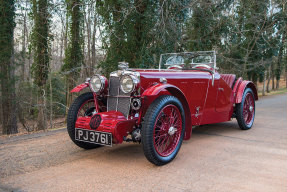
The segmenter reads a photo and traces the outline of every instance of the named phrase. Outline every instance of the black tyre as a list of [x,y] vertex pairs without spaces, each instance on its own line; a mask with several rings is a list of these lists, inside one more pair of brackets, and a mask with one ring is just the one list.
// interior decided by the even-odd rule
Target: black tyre
[[254,122],[255,114],[255,102],[254,95],[253,91],[249,88],[245,89],[242,100],[242,102],[236,105],[236,116],[239,127],[244,130],[247,130],[251,128]]
[[159,166],[164,165],[170,162],[175,158],[177,154],[180,149],[183,139],[185,131],[185,118],[184,111],[183,107],[181,103],[176,97],[172,96],[160,96],[152,103],[148,109],[144,118],[142,133],[142,142],[144,153],[147,159],[152,163]]
[[67,130],[70,137],[73,142],[78,146],[85,149],[91,149],[96,148],[101,146],[102,145],[98,145],[89,143],[82,142],[75,140],[75,125],[76,121],[79,116],[92,116],[92,112],[93,112],[95,108],[94,105],[94,98],[92,93],[91,92],[87,92],[77,97],[70,107],[68,112],[67,121]]

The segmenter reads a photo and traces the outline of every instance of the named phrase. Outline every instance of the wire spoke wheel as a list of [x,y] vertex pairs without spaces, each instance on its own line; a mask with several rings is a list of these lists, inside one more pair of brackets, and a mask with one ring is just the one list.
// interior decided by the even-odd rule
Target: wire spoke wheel
[[245,123],[249,125],[253,119],[254,113],[254,101],[252,96],[251,93],[247,93],[246,97],[245,98],[243,109],[243,114],[245,122]]
[[73,142],[78,146],[85,149],[90,149],[97,148],[101,146],[96,144],[83,142],[81,141],[75,140],[75,127],[77,119],[81,117],[93,116],[93,112],[95,111],[95,105],[93,93],[89,92],[87,92],[77,97],[69,108],[67,120],[67,130],[70,137]]
[[95,109],[95,104],[94,99],[90,99],[90,100],[85,101],[81,106],[79,109],[77,117],[79,117],[92,116]]
[[236,117],[239,125],[241,129],[246,130],[251,128],[253,124],[255,116],[255,102],[254,95],[251,89],[249,88],[247,88],[244,92],[243,96],[242,101],[241,103],[237,104],[236,109]]
[[147,159],[152,163],[156,165],[163,165],[168,163],[172,161],[176,156],[180,149],[185,131],[185,118],[184,111],[183,107],[181,103],[176,97],[167,95],[163,95],[158,97],[149,107],[146,113],[142,131],[142,141],[144,153]]
[[154,140],[154,144],[155,148],[159,155],[165,157],[171,154],[175,149],[180,139],[182,127],[182,122],[181,115],[179,110],[176,106],[171,104],[166,106],[162,109],[158,115],[155,123],[153,136]]

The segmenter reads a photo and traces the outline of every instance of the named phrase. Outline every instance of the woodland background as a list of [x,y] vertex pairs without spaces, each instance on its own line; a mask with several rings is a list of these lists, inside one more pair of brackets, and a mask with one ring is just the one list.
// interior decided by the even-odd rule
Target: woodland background
[[150,68],[156,68],[158,64],[161,53],[172,52],[217,50],[217,61],[221,73],[233,73],[255,82],[263,84],[262,94],[287,86],[287,62],[286,25],[287,19],[286,0],[117,0],[0,0],[0,64],[1,70],[0,77],[1,81],[0,94],[0,130],[2,134],[14,134],[21,130],[25,132],[34,131],[56,127],[60,118],[63,122],[73,98],[69,92],[74,86],[96,73],[101,73],[108,75],[111,71],[116,70],[119,61],[128,61],[131,67]]

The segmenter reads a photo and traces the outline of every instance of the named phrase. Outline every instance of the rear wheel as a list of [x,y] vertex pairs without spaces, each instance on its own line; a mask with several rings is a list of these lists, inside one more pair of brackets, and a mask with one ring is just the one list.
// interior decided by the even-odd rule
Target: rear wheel
[[185,130],[185,119],[183,107],[180,101],[176,97],[170,96],[161,96],[155,100],[148,109],[145,116],[145,120],[143,125],[142,136],[142,141],[144,153],[147,159],[152,163],[156,165],[163,165],[168,163],[173,160],[176,156],[181,146]]
[[244,92],[242,100],[242,102],[236,105],[236,116],[238,123],[239,127],[244,130],[247,130],[251,128],[253,124],[255,116],[255,101],[253,91],[249,88],[247,88]]
[[102,145],[93,144],[79,141],[75,140],[75,124],[78,118],[78,117],[91,116],[92,116],[95,109],[94,98],[92,92],[88,92],[83,94],[76,98],[76,99],[72,104],[69,109],[67,119],[67,130],[72,141],[78,146],[85,149],[91,149],[96,148],[101,146]]

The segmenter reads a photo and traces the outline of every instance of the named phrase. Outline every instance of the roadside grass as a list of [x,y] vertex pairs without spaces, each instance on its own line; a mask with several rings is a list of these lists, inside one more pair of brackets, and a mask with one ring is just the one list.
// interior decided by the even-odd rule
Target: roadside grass
[[259,97],[263,97],[267,96],[275,95],[287,93],[287,88],[280,88],[280,89],[273,91],[272,91],[268,93],[266,92],[264,96],[263,96],[261,91],[259,94]]
[[[268,94],[266,90],[264,96],[262,94],[263,87],[263,83],[258,83],[257,88],[258,92],[258,96],[261,97],[263,97],[268,96],[282,94],[287,93],[286,81],[285,78],[281,77],[280,81],[279,82],[279,89],[275,90],[271,90]],[[272,86],[272,82],[270,82],[270,84],[269,85],[271,89]]]

